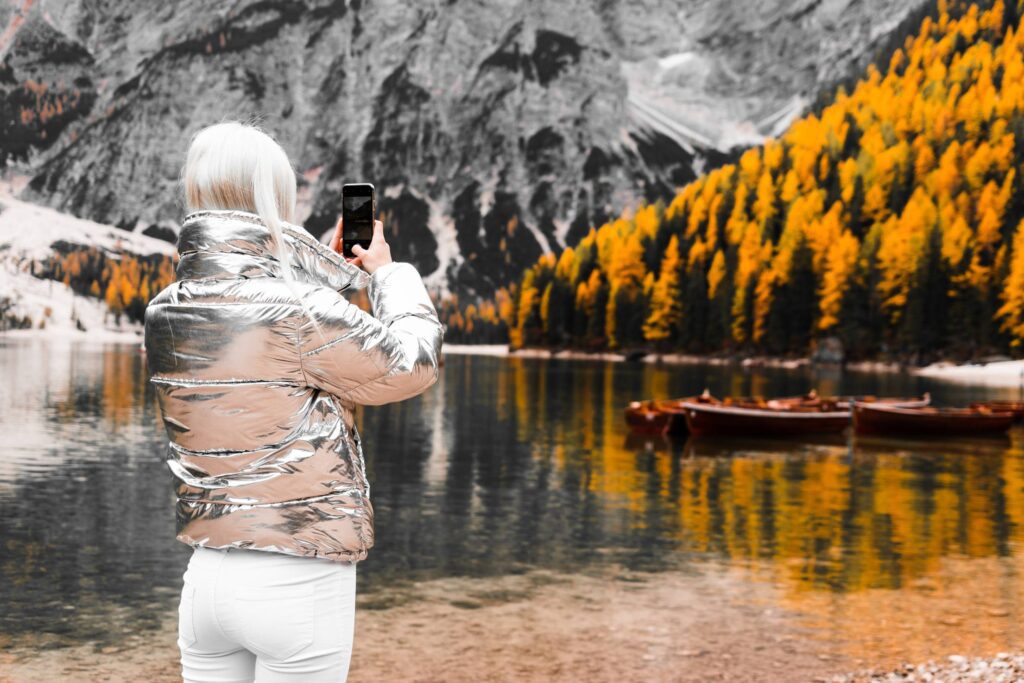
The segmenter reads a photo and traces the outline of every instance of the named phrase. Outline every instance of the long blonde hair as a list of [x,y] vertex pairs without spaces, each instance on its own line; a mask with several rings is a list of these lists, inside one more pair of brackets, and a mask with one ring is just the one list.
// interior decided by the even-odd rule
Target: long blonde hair
[[186,207],[189,212],[206,209],[230,209],[258,213],[274,238],[274,250],[286,279],[293,278],[283,235],[281,221],[295,222],[297,184],[295,172],[283,148],[268,134],[254,124],[235,121],[226,121],[202,128],[191,139],[182,173]]

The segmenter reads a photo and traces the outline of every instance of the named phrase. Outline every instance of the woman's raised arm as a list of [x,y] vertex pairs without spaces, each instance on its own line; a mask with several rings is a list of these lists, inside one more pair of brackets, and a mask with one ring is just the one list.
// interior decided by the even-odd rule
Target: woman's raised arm
[[399,401],[421,393],[436,381],[443,333],[436,311],[419,274],[411,264],[391,262],[390,253],[378,221],[370,248],[356,251],[358,257],[352,262],[364,265],[371,273],[368,292],[373,312],[372,317],[330,289],[319,287],[308,291],[303,302],[307,314],[299,328],[299,350],[302,369],[308,383],[358,404],[373,405]]

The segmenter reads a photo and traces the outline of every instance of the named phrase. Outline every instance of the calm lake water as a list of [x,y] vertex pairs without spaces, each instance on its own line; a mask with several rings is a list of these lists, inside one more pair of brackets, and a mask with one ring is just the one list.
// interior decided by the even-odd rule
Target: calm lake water
[[[1006,438],[928,441],[841,438],[814,442],[631,439],[623,423],[622,406],[636,397],[692,395],[708,387],[715,395],[823,393],[916,394],[929,389],[937,403],[959,403],[995,393],[949,387],[907,376],[616,363],[448,356],[439,382],[427,394],[402,404],[361,410],[360,419],[377,517],[377,545],[360,568],[360,593],[433,577],[493,575],[542,568],[573,572],[609,562],[651,571],[697,565],[757,566],[798,601],[828,606],[830,597],[874,590],[917,591],[947,570],[949,561],[990,574],[970,584],[997,611],[1017,606],[1023,589],[1016,573],[1024,534],[1024,431],[1016,427]],[[154,395],[146,380],[145,358],[133,347],[0,338],[0,646],[45,647],[114,641],[129,633],[155,627],[173,611],[190,549],[175,541],[170,472],[163,463],[166,438],[156,419]]]

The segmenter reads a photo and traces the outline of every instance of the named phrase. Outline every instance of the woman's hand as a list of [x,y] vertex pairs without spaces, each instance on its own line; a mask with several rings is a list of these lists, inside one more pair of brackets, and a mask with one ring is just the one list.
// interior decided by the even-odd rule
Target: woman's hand
[[392,263],[390,248],[384,238],[382,221],[374,221],[373,236],[369,248],[364,248],[359,245],[353,245],[352,252],[357,255],[355,259],[349,261],[360,266],[372,275],[377,269],[388,264]]
[[341,239],[342,241],[343,218],[339,217],[334,234],[330,241],[330,249],[340,254],[342,251],[342,246]]
[[[346,262],[362,267],[371,274],[377,269],[392,262],[389,246],[383,236],[383,224],[379,220],[374,222],[373,236],[369,248],[365,249],[359,245],[353,245],[352,252],[357,255],[353,258],[345,258]],[[343,219],[339,217],[335,232],[330,242],[330,248],[337,253],[342,253]]]

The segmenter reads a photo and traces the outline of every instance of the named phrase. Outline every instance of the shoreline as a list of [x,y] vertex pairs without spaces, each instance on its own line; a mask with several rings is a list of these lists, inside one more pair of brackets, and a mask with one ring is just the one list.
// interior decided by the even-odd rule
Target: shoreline
[[1024,388],[1024,360],[1007,360],[988,363],[974,364],[969,363],[965,364],[937,363],[915,370],[915,374],[930,379],[963,385],[995,387],[1000,388]]
[[[919,367],[883,360],[852,361],[843,363],[817,363],[808,357],[790,358],[763,356],[753,356],[744,358],[723,356],[707,356],[677,353],[646,353],[635,361],[655,365],[690,365],[735,366],[745,368],[767,368],[793,370],[808,368],[832,368],[855,373],[905,373],[937,381],[970,386],[984,386],[996,388],[1024,388],[1024,360],[1003,360],[984,363],[956,363],[942,361]],[[454,355],[475,355],[516,358],[624,362],[630,360],[630,353],[609,352],[589,352],[572,349],[557,350],[541,348],[527,348],[512,350],[505,344],[474,345],[470,344],[445,344],[442,352]]]
[[[899,372],[909,370],[909,366],[889,361],[852,361],[844,363],[817,363],[809,357],[792,358],[769,356],[755,356],[743,357],[689,354],[672,352],[667,353],[644,352],[636,361],[649,364],[730,366],[734,365],[746,368],[769,368],[796,369],[815,366],[839,368],[856,372]],[[510,350],[508,344],[445,344],[442,352],[454,355],[483,355],[497,357],[554,359],[624,362],[629,361],[633,352],[624,353],[611,351],[591,352],[574,349],[557,350],[537,347]]]
[[[856,373],[907,373],[931,380],[966,386],[979,386],[995,388],[1024,388],[1024,359],[960,364],[944,361],[921,367],[913,367],[889,361],[856,361],[839,364],[818,364],[807,357],[789,358],[758,356],[743,358],[672,353],[660,354],[648,353],[635,361],[653,365],[685,365],[736,366],[746,369],[760,368],[794,370],[809,368],[827,368]],[[442,354],[515,358],[619,362],[626,362],[630,359],[626,354],[613,352],[588,352],[570,349],[556,351],[551,349],[531,348],[512,350],[506,344],[444,344]],[[142,328],[119,330],[106,329],[83,331],[71,328],[61,327],[0,330],[0,341],[11,339],[41,339],[63,343],[82,343],[92,345],[116,344],[141,345],[143,341]]]
[[141,346],[144,338],[142,328],[131,330],[112,330],[108,329],[83,331],[73,328],[34,328],[9,329],[0,331],[0,341],[11,339],[43,339],[49,341],[64,343],[81,343],[93,345],[114,344],[124,344]]

